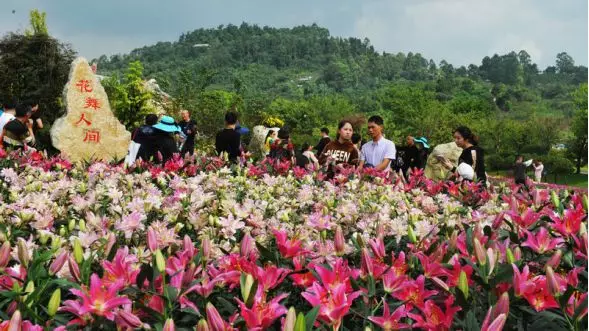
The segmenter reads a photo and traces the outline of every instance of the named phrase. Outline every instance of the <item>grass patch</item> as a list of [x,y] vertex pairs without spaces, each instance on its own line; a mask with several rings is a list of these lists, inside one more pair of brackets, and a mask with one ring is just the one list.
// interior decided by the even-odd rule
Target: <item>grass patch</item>
[[[556,177],[552,174],[548,174],[547,178],[543,178],[544,182],[570,186],[583,188],[587,188],[588,184],[588,175],[586,174],[557,175]],[[494,176],[513,177],[512,171],[506,170],[494,170],[489,172],[489,175]],[[533,179],[533,174],[529,173],[528,176]],[[587,165],[583,168],[587,171]]]

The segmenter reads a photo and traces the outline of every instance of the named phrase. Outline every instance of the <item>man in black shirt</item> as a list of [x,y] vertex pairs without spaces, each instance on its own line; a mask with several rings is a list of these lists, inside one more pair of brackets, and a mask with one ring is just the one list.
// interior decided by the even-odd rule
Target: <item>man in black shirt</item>
[[193,156],[194,152],[195,143],[196,127],[196,122],[190,118],[190,114],[187,110],[183,110],[181,113],[183,120],[179,124],[182,131],[186,137],[181,149],[181,155],[183,156],[187,153]]
[[225,128],[217,133],[215,142],[216,150],[219,155],[226,153],[230,162],[237,163],[240,152],[240,134],[236,130],[237,117],[237,113],[230,111],[225,115]]
[[329,132],[328,128],[324,127],[325,128],[321,128],[321,135],[322,137],[319,142],[314,148],[317,152],[316,153],[317,157],[319,157],[323,151],[323,150],[327,144],[331,142],[331,140],[329,136]]
[[516,184],[522,185],[526,186],[526,166],[523,161],[523,157],[522,155],[518,155],[516,159],[516,162],[514,168],[514,180]]

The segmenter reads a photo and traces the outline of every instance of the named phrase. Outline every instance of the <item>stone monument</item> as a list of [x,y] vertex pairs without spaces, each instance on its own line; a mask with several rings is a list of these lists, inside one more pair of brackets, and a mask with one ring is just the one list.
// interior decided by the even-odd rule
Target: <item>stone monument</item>
[[269,128],[262,125],[258,125],[253,128],[252,138],[251,139],[248,150],[255,156],[258,157],[263,158],[265,155],[264,151],[265,139],[269,131],[273,130],[277,132],[281,129],[277,128]]
[[458,159],[462,153],[462,149],[453,142],[442,144],[436,146],[433,150],[428,157],[424,173],[426,177],[435,180],[441,180],[446,179],[449,172],[449,170],[444,167],[437,158],[437,156],[442,156],[457,166]]
[[131,135],[112,113],[106,93],[99,80],[93,72],[86,59],[80,57],[73,61],[69,76],[69,80],[64,89],[64,97],[66,108],[66,114],[54,122],[50,132],[53,146],[60,150],[63,156],[73,162],[95,160],[108,161],[120,161],[126,156],[130,141]]

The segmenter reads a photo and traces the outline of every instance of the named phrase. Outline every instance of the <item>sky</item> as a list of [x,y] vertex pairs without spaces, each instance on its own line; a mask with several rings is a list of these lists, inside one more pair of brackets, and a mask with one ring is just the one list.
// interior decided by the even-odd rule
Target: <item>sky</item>
[[368,38],[377,51],[421,53],[424,57],[438,62],[445,60],[455,66],[474,64],[480,65],[483,57],[525,49],[541,69],[554,64],[557,53],[565,51],[580,65],[588,65],[588,0],[308,0],[212,0],[208,1],[172,0],[0,0],[0,35],[10,31],[24,30],[28,25],[28,11],[35,8],[45,11],[50,34],[72,45],[79,55],[92,59],[104,54],[109,55],[128,52],[136,48],[162,41],[176,41],[181,33],[201,28],[212,28],[222,25],[247,23],[277,27],[290,27],[315,23],[329,29],[332,36]]

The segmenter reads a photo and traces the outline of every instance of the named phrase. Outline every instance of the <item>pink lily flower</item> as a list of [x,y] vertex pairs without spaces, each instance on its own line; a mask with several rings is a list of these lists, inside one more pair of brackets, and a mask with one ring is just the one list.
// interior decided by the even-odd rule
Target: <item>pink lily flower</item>
[[[573,317],[576,310],[581,304],[582,303],[587,301],[588,299],[588,293],[575,292],[569,299],[566,309],[568,315],[572,317]],[[587,313],[588,311],[586,307],[580,314],[577,319],[582,319]]]
[[286,314],[288,310],[282,305],[278,303],[289,295],[285,294],[281,294],[275,297],[269,302],[266,301],[266,295],[262,286],[258,286],[258,289],[254,298],[254,302],[251,308],[248,308],[245,303],[236,298],[241,310],[241,315],[244,319],[249,330],[263,330],[269,328],[274,322],[278,318]]
[[426,278],[429,278],[445,276],[449,276],[449,272],[438,262],[431,258],[432,257],[427,256],[421,252],[419,252],[416,254],[419,260],[424,271],[423,273]]
[[263,286],[264,291],[268,291],[281,284],[284,279],[288,274],[291,270],[284,268],[279,268],[274,265],[269,265],[264,268],[260,267],[256,268],[253,276],[258,280],[259,284]]
[[[542,276],[537,276],[532,279],[533,284],[535,284],[533,291],[529,291],[523,295],[528,302],[535,310],[539,312],[547,309],[554,308],[559,308],[559,305],[552,294],[550,293],[546,279],[546,277]],[[566,290],[566,280],[564,284]]]
[[535,285],[534,283],[530,281],[529,267],[526,265],[521,273],[516,265],[512,264],[514,274],[513,279],[514,292],[516,297],[520,297],[526,295],[526,294],[534,291]]
[[425,277],[421,275],[414,281],[408,281],[403,284],[400,289],[392,294],[392,296],[399,300],[404,301],[421,309],[425,308],[424,307],[424,300],[438,293],[438,291],[434,290],[425,290]]
[[403,275],[399,275],[393,270],[389,270],[388,272],[383,275],[382,279],[383,283],[384,291],[390,294],[401,288],[402,284],[407,280],[407,276]]
[[431,300],[426,301],[424,306],[420,309],[425,318],[425,319],[419,314],[407,313],[408,316],[417,322],[411,326],[422,328],[428,330],[448,330],[452,325],[452,323],[455,313],[461,310],[461,307],[453,307],[454,301],[454,296],[450,296],[444,301],[445,307],[445,312]]
[[348,312],[353,300],[360,296],[362,292],[358,291],[347,294],[345,285],[340,285],[334,288],[328,290],[316,282],[301,295],[312,305],[315,306],[320,305],[319,316],[318,318],[328,324],[333,326],[333,330],[337,331],[341,325],[342,319]]
[[287,235],[286,231],[278,230],[273,230],[273,231],[279,251],[284,258],[291,258],[299,255],[304,253],[302,246],[302,242],[297,239],[287,239]]
[[552,221],[554,222],[553,227],[554,229],[564,235],[564,236],[575,235],[579,232],[582,220],[586,218],[586,214],[582,206],[578,206],[574,209],[566,209],[562,217],[555,213],[551,217]]
[[384,242],[382,236],[378,236],[378,237],[374,239],[370,239],[368,242],[374,255],[376,259],[380,259],[378,260],[383,261],[386,254],[385,251],[385,247]]
[[564,238],[552,238],[544,227],[541,227],[537,233],[535,234],[527,230],[524,231],[527,233],[527,238],[525,242],[521,246],[530,248],[539,254],[543,254],[544,252],[552,250],[556,248],[564,242]]
[[398,330],[402,329],[411,328],[411,326],[405,323],[400,323],[399,321],[407,316],[407,311],[404,305],[399,306],[391,315],[388,304],[383,300],[384,303],[383,314],[381,317],[373,316],[368,317],[368,319],[385,330],[386,331]]
[[80,298],[81,302],[73,300],[68,300],[64,302],[64,306],[59,309],[62,311],[66,311],[83,318],[89,314],[101,316],[113,321],[115,316],[115,309],[120,306],[133,303],[125,296],[118,296],[118,291],[124,287],[123,279],[111,284],[107,287],[103,282],[96,274],[92,274],[90,281],[90,288],[89,290],[82,284],[82,290],[72,289],[69,291]]
[[520,214],[517,210],[511,210],[505,214],[516,224],[520,226],[525,229],[529,228],[533,224],[540,218],[540,214],[537,213],[530,208],[527,208],[524,212]]
[[119,248],[112,261],[105,260],[103,261],[104,275],[103,280],[106,286],[107,286],[123,279],[125,287],[135,283],[137,275],[140,271],[136,264],[139,260],[133,255],[129,255],[128,248],[129,247]]

